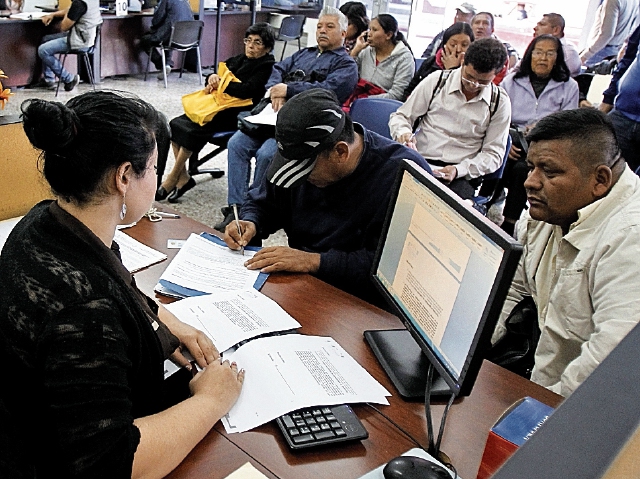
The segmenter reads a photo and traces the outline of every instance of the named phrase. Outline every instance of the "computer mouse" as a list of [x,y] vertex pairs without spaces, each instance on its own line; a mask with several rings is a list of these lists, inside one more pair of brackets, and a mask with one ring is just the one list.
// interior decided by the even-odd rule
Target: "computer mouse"
[[425,459],[413,456],[400,456],[388,462],[383,471],[384,479],[451,479],[451,475],[445,468]]

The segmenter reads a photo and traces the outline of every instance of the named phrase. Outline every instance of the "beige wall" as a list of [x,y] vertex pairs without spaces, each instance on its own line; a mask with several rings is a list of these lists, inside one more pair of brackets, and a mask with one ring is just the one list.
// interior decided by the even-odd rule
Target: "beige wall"
[[0,220],[23,215],[34,205],[43,199],[52,197],[50,190],[37,167],[38,153],[29,142],[22,128],[22,122],[5,125],[0,125],[0,136],[1,140],[0,155],[0,210]]

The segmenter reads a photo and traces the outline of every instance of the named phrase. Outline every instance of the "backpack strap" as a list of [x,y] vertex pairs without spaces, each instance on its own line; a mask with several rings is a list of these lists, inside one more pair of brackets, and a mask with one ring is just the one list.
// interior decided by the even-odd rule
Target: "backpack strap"
[[448,79],[452,71],[453,70],[442,70],[440,74],[439,78],[433,90],[431,98],[428,105],[427,109],[424,114],[420,115],[415,121],[413,125],[413,131],[415,131],[425,115],[427,114],[436,95],[442,90]]
[[501,95],[499,87],[492,83],[491,82],[492,93],[489,107],[490,111],[490,121],[497,110],[500,102],[500,95]]

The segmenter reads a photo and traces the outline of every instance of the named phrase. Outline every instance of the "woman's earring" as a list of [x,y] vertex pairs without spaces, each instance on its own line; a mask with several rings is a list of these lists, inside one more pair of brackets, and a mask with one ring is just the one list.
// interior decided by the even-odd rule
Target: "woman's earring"
[[123,202],[120,214],[120,219],[123,221],[126,215],[127,209],[126,204],[123,198]]

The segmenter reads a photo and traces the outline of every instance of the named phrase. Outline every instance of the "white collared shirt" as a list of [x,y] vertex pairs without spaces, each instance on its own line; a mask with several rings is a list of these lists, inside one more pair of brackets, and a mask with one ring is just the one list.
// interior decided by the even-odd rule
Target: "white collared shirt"
[[509,98],[505,91],[500,87],[500,97],[497,110],[490,119],[491,87],[483,88],[477,96],[467,101],[462,89],[461,80],[462,67],[452,71],[445,84],[431,102],[432,95],[442,72],[437,70],[425,78],[416,88],[404,104],[390,116],[389,126],[392,137],[397,138],[403,134],[412,132],[412,126],[418,117],[424,115],[415,136],[418,151],[428,160],[437,160],[456,165],[458,177],[474,178],[488,174],[498,169],[504,157],[510,119],[511,106]]

